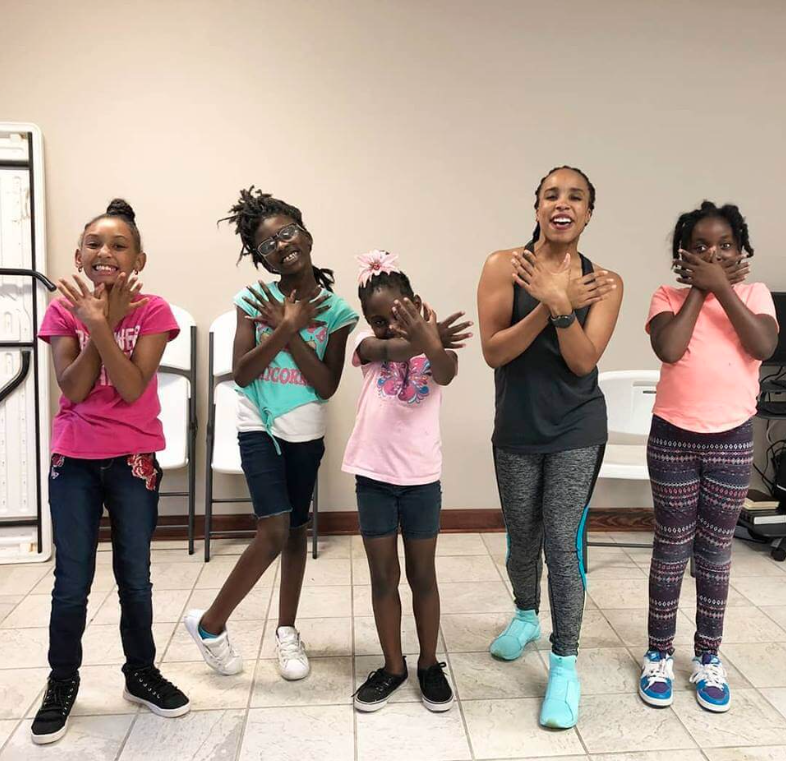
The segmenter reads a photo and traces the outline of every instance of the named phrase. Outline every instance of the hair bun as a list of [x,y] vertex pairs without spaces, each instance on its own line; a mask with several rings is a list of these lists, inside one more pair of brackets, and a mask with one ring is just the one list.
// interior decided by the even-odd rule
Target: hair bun
[[106,210],[106,214],[112,216],[122,216],[128,219],[132,223],[134,223],[136,214],[131,206],[124,199],[118,198],[114,198],[109,204]]

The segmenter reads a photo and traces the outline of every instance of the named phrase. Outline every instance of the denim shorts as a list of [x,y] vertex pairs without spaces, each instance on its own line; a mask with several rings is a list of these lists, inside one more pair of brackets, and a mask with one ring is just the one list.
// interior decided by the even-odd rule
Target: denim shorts
[[356,491],[361,535],[368,538],[385,536],[396,534],[400,525],[402,534],[405,538],[414,539],[434,538],[439,533],[441,502],[441,486],[439,481],[423,485],[401,486],[378,481],[357,475],[356,480]]
[[308,523],[311,501],[321,460],[325,451],[324,438],[303,442],[289,442],[276,438],[281,454],[277,454],[273,438],[265,431],[243,431],[238,434],[242,468],[245,475],[255,514],[260,519],[290,512],[290,528],[298,528]]

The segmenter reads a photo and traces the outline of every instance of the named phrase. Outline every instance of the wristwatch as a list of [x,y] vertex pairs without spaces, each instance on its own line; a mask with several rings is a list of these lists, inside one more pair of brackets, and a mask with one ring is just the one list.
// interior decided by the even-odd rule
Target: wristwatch
[[564,329],[570,327],[576,319],[575,311],[570,313],[566,315],[549,316],[549,320],[550,324],[559,329]]

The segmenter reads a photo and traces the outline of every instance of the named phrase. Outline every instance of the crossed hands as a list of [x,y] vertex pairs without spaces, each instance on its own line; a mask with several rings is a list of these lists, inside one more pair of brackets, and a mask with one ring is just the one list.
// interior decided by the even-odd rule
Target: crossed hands
[[104,283],[99,284],[92,292],[86,283],[77,275],[73,275],[73,284],[66,279],[58,280],[58,290],[66,300],[65,307],[90,329],[104,319],[112,330],[129,314],[148,303],[149,298],[138,298],[143,286],[134,275],[128,276],[124,273],[120,273],[111,290],[107,290]]
[[323,304],[329,297],[327,291],[313,299],[314,293],[302,297],[294,290],[281,302],[274,298],[267,285],[260,280],[258,283],[261,293],[248,285],[248,290],[252,293],[252,298],[244,297],[244,301],[260,313],[257,317],[248,316],[248,319],[258,324],[265,324],[274,329],[280,326],[288,329],[294,333],[298,333],[310,325],[321,325],[325,322],[315,319],[329,309]]
[[438,322],[436,312],[424,301],[420,310],[408,297],[401,300],[396,300],[393,307],[396,322],[393,329],[398,336],[405,339],[425,352],[426,348],[438,346],[447,350],[455,350],[465,347],[465,341],[473,336],[466,330],[473,325],[471,321],[457,322],[465,312],[455,312],[444,320]]
[[679,283],[691,286],[705,292],[716,294],[728,287],[743,282],[751,270],[746,258],[739,256],[728,257],[724,259],[718,256],[717,249],[713,247],[703,254],[695,254],[682,249],[679,250],[680,258],[674,261],[672,268],[678,275],[677,279]]
[[564,260],[556,267],[527,249],[522,252],[515,251],[512,256],[513,276],[514,281],[537,300],[548,306],[569,300],[573,311],[604,300],[617,286],[606,270],[598,270],[579,277],[572,277],[570,265],[570,255],[566,254]]

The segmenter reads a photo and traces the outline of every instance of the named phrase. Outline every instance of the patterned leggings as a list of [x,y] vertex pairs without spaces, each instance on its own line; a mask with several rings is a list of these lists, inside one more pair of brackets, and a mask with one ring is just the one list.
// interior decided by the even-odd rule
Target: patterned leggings
[[722,433],[696,433],[681,429],[656,416],[653,420],[648,446],[647,455],[655,512],[655,539],[649,579],[649,611],[648,628],[650,649],[672,653],[680,591],[687,562],[693,553],[694,558],[697,594],[696,628],[694,647],[696,655],[706,652],[716,654],[721,642],[730,575],[733,533],[748,489],[753,455],[752,422],[748,421],[737,428]]

